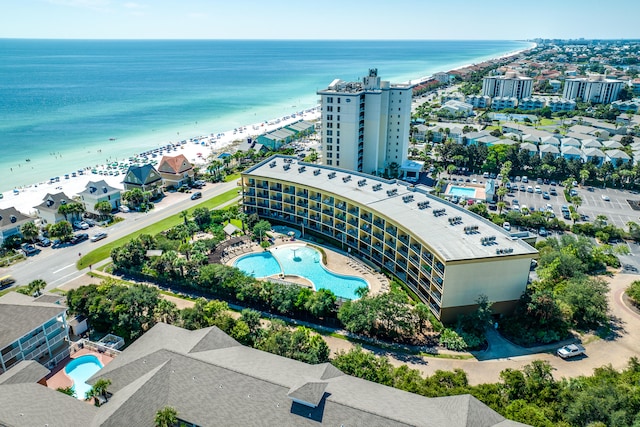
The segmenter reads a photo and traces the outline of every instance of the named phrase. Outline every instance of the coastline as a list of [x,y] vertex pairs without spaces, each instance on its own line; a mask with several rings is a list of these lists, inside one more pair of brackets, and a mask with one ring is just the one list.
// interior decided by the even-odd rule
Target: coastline
[[[93,166],[68,167],[65,173],[59,176],[59,181],[53,181],[49,180],[22,186],[1,193],[0,204],[0,209],[14,207],[19,211],[28,215],[35,215],[34,207],[41,203],[47,193],[52,193],[64,192],[67,196],[71,197],[84,190],[88,182],[104,180],[107,184],[116,188],[123,189],[122,181],[124,177],[124,172],[117,175],[95,174],[91,170],[102,171],[112,170],[108,163]],[[224,132],[215,134],[194,136],[184,139],[184,143],[170,144],[164,143],[161,147],[172,146],[172,150],[163,155],[172,156],[183,154],[195,166],[204,166],[210,154],[219,154],[237,142],[249,137],[255,138],[260,135],[301,120],[314,121],[318,120],[320,114],[317,106],[301,111],[297,111],[288,115],[263,122],[254,123]],[[158,148],[153,146],[131,154],[131,158],[145,153],[149,153]],[[160,161],[162,154],[153,160]],[[72,171],[77,176],[71,176]],[[83,171],[82,176],[77,172]]]
[[[157,139],[148,140],[135,152],[130,152],[129,156],[133,157],[141,153],[149,152],[160,147],[174,145],[177,149],[165,154],[172,155],[184,154],[194,165],[205,165],[208,156],[213,153],[221,153],[235,142],[250,136],[255,138],[259,135],[276,129],[297,121],[301,119],[311,121],[317,120],[321,116],[317,105],[309,108],[291,105],[296,110],[287,115],[262,122],[244,125],[224,132],[201,135],[185,135],[178,133],[184,143],[161,142]],[[110,157],[97,165],[82,165],[78,163],[65,166],[56,167],[56,174],[51,177],[60,176],[59,182],[49,180],[20,186],[14,189],[2,192],[3,198],[0,199],[0,208],[14,207],[25,214],[33,215],[34,211],[33,207],[41,203],[46,193],[56,193],[62,191],[71,197],[83,190],[89,181],[105,180],[109,185],[122,189],[123,172],[116,176],[95,174],[91,173],[91,169],[107,170],[109,163],[116,162],[121,163],[118,158]],[[517,55],[535,47],[535,42],[532,46],[487,59],[481,62],[495,61]],[[84,174],[73,177],[70,173],[83,170]],[[451,70],[457,70],[466,68],[474,64],[466,64]],[[419,81],[431,78],[432,75],[417,80],[411,79],[410,82]],[[69,173],[69,178],[65,180],[64,175]],[[154,135],[146,135],[147,139]],[[125,161],[127,157],[123,157],[121,161]],[[48,153],[52,155],[57,153]]]

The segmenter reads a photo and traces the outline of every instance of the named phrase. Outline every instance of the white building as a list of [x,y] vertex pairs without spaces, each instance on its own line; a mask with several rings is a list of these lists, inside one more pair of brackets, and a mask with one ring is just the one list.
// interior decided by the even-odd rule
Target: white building
[[[300,229],[304,236],[318,236],[375,266],[386,270],[405,283],[427,304],[435,316],[446,322],[454,322],[458,315],[473,310],[480,294],[487,295],[497,313],[512,310],[526,288],[531,260],[537,257],[537,251],[520,239],[514,238],[502,228],[463,208],[431,195],[426,187],[416,186],[341,169],[304,163],[286,156],[274,156],[242,172],[243,208],[247,214],[255,213],[273,223],[279,223]],[[494,190],[485,186],[485,192],[490,193]]]
[[488,108],[491,104],[491,99],[489,96],[483,95],[470,95],[466,97],[465,102],[472,105],[475,108]]
[[336,78],[327,89],[320,90],[322,110],[322,132],[323,164],[361,172],[377,174],[390,171],[407,161],[411,112],[412,84],[392,84],[387,81],[381,81],[377,74],[377,69],[370,69],[368,75],[360,82],[346,82]]
[[552,112],[573,111],[576,107],[576,101],[562,98],[560,99],[554,99],[549,101],[547,105],[551,110]]
[[473,105],[469,104],[469,103],[452,100],[445,102],[445,104],[439,109],[447,111],[452,114],[459,116],[468,116],[473,115]]
[[518,105],[518,99],[515,97],[496,97],[492,99],[491,108],[494,110],[501,110],[509,108],[515,109]]
[[546,104],[546,99],[539,97],[529,97],[523,99],[518,102],[518,108],[521,110],[535,110],[544,108]]
[[533,84],[533,78],[522,76],[513,71],[511,71],[499,76],[489,76],[483,78],[482,94],[492,98],[499,97],[504,97],[520,99],[531,97]]
[[594,74],[584,78],[566,79],[563,94],[563,98],[574,100],[578,99],[587,102],[608,104],[618,99],[618,95],[624,84],[624,82],[614,79],[607,79],[605,75]]

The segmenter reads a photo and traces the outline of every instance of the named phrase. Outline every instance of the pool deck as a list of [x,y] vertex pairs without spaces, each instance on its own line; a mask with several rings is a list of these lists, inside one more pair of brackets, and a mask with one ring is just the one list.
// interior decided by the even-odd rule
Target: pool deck
[[[384,275],[374,270],[362,262],[346,254],[341,253],[322,245],[322,249],[326,255],[326,262],[325,267],[336,274],[355,276],[364,279],[368,284],[370,290],[369,295],[375,295],[389,291],[389,281]],[[275,242],[270,248],[298,243],[299,244],[307,244],[320,247],[317,243],[304,240],[299,238],[301,231],[283,226],[273,226],[275,233],[271,233],[275,237]],[[224,260],[227,265],[232,265],[241,256],[250,253],[258,253],[265,250],[258,245],[253,243],[238,248],[231,252],[230,256]],[[300,277],[288,275],[283,280],[304,286],[311,287],[310,282],[306,279]],[[292,232],[296,234],[293,237],[288,234]]]
[[64,369],[70,361],[84,355],[92,355],[97,357],[104,366],[105,366],[113,360],[113,357],[84,348],[77,351],[68,358],[65,359],[54,368],[46,378],[47,386],[52,389],[65,388],[73,385],[72,379],[65,373]]

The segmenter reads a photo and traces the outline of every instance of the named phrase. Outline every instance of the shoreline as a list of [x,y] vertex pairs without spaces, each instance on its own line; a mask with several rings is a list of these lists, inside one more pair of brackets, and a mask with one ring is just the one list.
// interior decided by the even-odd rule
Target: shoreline
[[[39,205],[47,193],[55,193],[62,192],[71,197],[84,190],[88,182],[104,180],[107,184],[123,190],[122,182],[126,169],[122,171],[118,169],[122,163],[136,164],[140,163],[130,159],[148,155],[160,148],[172,147],[167,152],[161,151],[152,159],[159,163],[163,156],[174,156],[182,154],[195,166],[205,165],[211,154],[223,152],[238,142],[250,137],[255,138],[260,135],[302,120],[311,121],[317,121],[320,115],[318,105],[280,117],[239,127],[228,131],[215,134],[192,136],[177,142],[151,146],[131,154],[128,161],[119,162],[115,158],[112,164],[104,163],[95,166],[67,167],[67,173],[58,176],[59,181],[43,181],[17,187],[12,190],[4,191],[0,200],[0,209],[14,207],[19,211],[27,215],[35,215],[34,206]],[[92,170],[107,172],[119,171],[117,175],[92,173]],[[118,167],[111,166],[117,162]]]
[[[157,156],[157,162],[161,160],[161,155],[173,155],[184,154],[194,166],[206,164],[207,159],[213,152],[219,152],[232,146],[236,141],[240,141],[248,137],[256,137],[261,134],[269,132],[300,120],[316,121],[320,116],[319,106],[316,105],[308,108],[298,106],[295,111],[281,117],[251,124],[247,124],[224,132],[215,133],[215,131],[208,135],[194,135],[186,137],[181,141],[161,143],[157,140],[142,147],[136,152],[129,152],[129,159],[144,153],[150,153],[162,147],[173,146],[172,151]],[[116,163],[120,166],[118,159],[109,157],[105,161],[93,166],[69,166],[66,171],[61,174],[59,181],[45,181],[17,186],[12,190],[6,190],[0,193],[4,196],[0,200],[0,209],[12,206],[23,213],[31,216],[34,212],[33,206],[39,205],[47,193],[56,193],[62,191],[71,197],[84,190],[88,181],[95,181],[104,180],[111,186],[122,189],[122,180],[124,176],[124,171],[116,175],[103,175],[90,173],[93,169],[106,171],[113,170],[110,164]],[[494,61],[517,55],[535,47],[535,42],[532,46],[506,53],[502,55],[486,59],[482,62]],[[410,79],[408,83],[421,82],[433,77],[431,75],[417,79]],[[472,63],[457,67],[449,71],[460,70],[478,63]],[[72,172],[79,172],[82,169],[83,174],[76,173],[75,177],[71,176]],[[127,156],[122,159],[126,164]],[[65,179],[65,174],[69,174],[69,178]]]

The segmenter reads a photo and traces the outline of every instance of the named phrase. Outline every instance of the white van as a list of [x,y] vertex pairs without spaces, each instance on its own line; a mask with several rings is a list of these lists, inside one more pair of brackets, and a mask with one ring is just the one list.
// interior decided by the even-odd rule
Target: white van
[[503,223],[503,227],[506,231],[510,231],[511,229],[510,223],[509,222],[505,222]]

